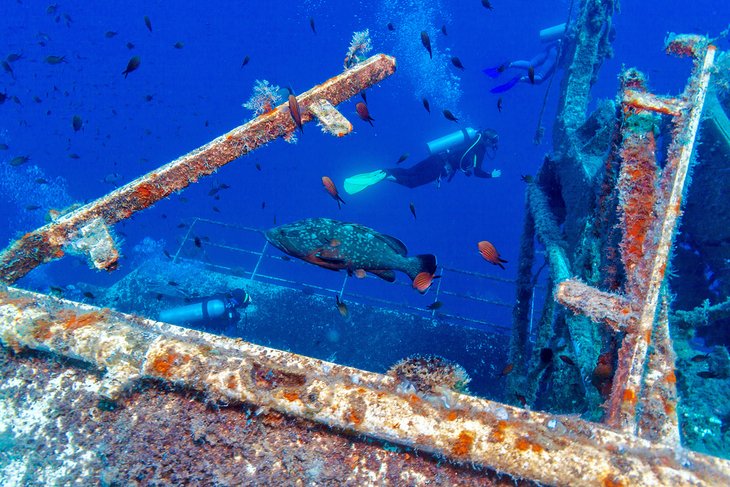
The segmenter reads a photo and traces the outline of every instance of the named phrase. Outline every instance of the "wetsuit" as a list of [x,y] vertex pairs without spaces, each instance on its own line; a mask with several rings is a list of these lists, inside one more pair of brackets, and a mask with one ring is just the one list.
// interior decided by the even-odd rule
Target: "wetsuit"
[[432,155],[409,168],[396,167],[384,170],[388,179],[410,188],[417,187],[446,178],[450,182],[457,172],[461,171],[468,175],[474,174],[478,178],[491,178],[493,174],[483,170],[482,165],[487,149],[491,149],[492,153],[496,148],[496,133],[489,131],[484,131],[478,143],[471,147],[476,142],[472,139],[452,149]]
[[558,40],[547,45],[544,50],[530,60],[521,60],[483,71],[491,77],[496,77],[507,69],[512,68],[528,72],[531,67],[534,71],[534,75],[532,79],[527,75],[519,75],[512,78],[509,81],[490,90],[491,93],[503,93],[515,86],[518,82],[534,84],[540,84],[554,74],[559,64],[562,47],[562,40]]

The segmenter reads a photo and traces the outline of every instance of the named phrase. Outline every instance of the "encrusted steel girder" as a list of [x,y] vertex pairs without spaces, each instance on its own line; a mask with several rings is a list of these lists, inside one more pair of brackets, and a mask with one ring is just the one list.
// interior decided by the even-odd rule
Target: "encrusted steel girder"
[[178,327],[10,287],[0,293],[0,339],[5,346],[19,350],[26,347],[80,360],[106,372],[106,384],[101,393],[123,402],[125,392],[140,378],[152,378],[204,392],[209,400],[230,403],[244,402],[439,455],[454,461],[479,464],[518,477],[553,485],[730,485],[730,462],[648,441],[629,434],[613,431],[578,418],[538,413],[448,391],[432,396],[418,394],[392,377],[343,366],[245,342]]
[[[661,339],[661,347],[667,351],[664,358],[650,363],[648,372],[655,384],[657,372],[662,374],[661,380],[674,387],[675,379],[671,357],[671,339],[654,326],[658,302],[677,221],[681,213],[681,199],[715,55],[715,49],[703,36],[671,36],[666,49],[672,54],[693,56],[696,66],[680,99],[661,99],[646,92],[642,76],[636,72],[625,73],[622,106],[624,115],[621,172],[618,184],[622,231],[621,252],[626,274],[625,296],[609,294],[573,281],[565,281],[557,288],[556,299],[573,310],[605,321],[624,325],[626,332],[619,354],[618,364],[608,405],[606,423],[613,427],[633,434],[637,433],[637,404],[642,394],[642,378],[645,372],[647,353],[653,334]],[[674,128],[665,166],[659,170],[655,160],[654,118],[657,113],[671,115]],[[667,421],[671,428],[676,429],[676,393],[665,393]],[[678,432],[662,432],[662,438],[679,438]],[[627,299],[632,303],[630,309],[620,305]],[[659,414],[653,421],[657,423],[666,420]]]
[[[195,150],[121,187],[105,196],[87,204],[43,227],[25,235],[0,254],[0,281],[13,283],[39,265],[64,255],[64,247],[80,237],[80,229],[90,221],[98,219],[109,225],[129,217],[136,212],[152,206],[156,202],[214,172],[226,164],[282,136],[292,133],[297,128],[285,103],[239,127]],[[322,124],[325,131],[342,137],[353,128],[333,107],[381,81],[395,72],[395,58],[382,54],[378,54],[298,96],[302,123],[310,122],[315,116],[310,107],[323,117]],[[115,261],[105,268],[109,270],[115,268]]]

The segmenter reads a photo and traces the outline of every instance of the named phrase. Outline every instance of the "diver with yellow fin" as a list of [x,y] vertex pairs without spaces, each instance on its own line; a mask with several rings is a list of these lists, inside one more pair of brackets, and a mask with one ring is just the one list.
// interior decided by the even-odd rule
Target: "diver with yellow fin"
[[497,169],[487,172],[481,168],[485,157],[493,159],[497,149],[498,141],[498,135],[494,130],[488,129],[478,131],[472,128],[468,127],[439,138],[427,143],[429,157],[408,168],[395,167],[356,175],[345,179],[343,187],[348,194],[355,194],[383,180],[388,180],[407,187],[412,188],[434,182],[440,185],[441,180],[445,179],[450,182],[458,172],[463,172],[467,176],[473,175],[479,178],[495,178],[501,176],[501,171]]

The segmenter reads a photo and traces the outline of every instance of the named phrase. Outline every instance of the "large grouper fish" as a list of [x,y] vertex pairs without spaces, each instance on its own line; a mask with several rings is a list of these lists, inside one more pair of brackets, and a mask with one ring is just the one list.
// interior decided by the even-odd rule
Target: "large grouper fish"
[[417,286],[423,276],[427,276],[428,284],[437,267],[436,257],[430,253],[407,257],[407,247],[399,240],[357,223],[348,223],[326,218],[309,218],[273,228],[266,232],[266,238],[273,245],[287,254],[327,269],[338,271],[344,269],[349,273],[362,277],[369,272],[389,282],[395,281],[395,270],[403,272],[409,276],[418,290],[424,293],[429,286]]

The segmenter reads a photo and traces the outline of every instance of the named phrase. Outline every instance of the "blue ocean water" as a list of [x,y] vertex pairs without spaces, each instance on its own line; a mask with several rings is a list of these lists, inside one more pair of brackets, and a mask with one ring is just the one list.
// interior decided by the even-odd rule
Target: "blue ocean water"
[[[370,29],[374,51],[396,56],[398,72],[367,93],[374,128],[356,118],[353,99],[339,108],[355,125],[354,133],[340,140],[308,126],[296,145],[277,141],[185,190],[183,202],[175,196],[117,228],[125,234],[127,250],[146,237],[165,240],[172,249],[178,222],[197,215],[264,228],[306,217],[321,216],[359,222],[404,240],[411,252],[433,252],[443,264],[478,271],[498,271],[480,258],[474,247],[479,240],[491,240],[506,259],[515,262],[523,212],[522,174],[533,174],[550,148],[550,130],[559,87],[554,83],[542,124],[547,128],[542,146],[531,143],[546,85],[520,85],[503,95],[503,112],[496,110],[497,97],[487,91],[496,84],[480,70],[510,59],[529,58],[540,49],[538,30],[566,21],[570,1],[530,1],[494,2],[494,11],[485,10],[480,2],[417,1],[321,2],[216,2],[173,8],[163,2],[130,2],[115,8],[90,3],[4,2],[0,22],[4,54],[21,54],[9,72],[0,73],[0,90],[12,97],[1,106],[0,141],[10,147],[1,154],[0,200],[3,208],[0,241],[5,242],[44,223],[46,210],[94,198],[161,165],[248,120],[253,114],[240,106],[250,95],[255,80],[261,79],[302,92],[340,72],[352,32]],[[617,73],[623,64],[645,70],[657,92],[677,92],[686,78],[689,63],[669,58],[660,51],[667,31],[718,34],[727,24],[730,8],[722,2],[703,0],[696,2],[625,2],[615,20],[614,58],[606,62],[593,92],[595,99],[615,97]],[[498,154],[484,167],[502,169],[501,179],[477,180],[460,175],[438,189],[431,185],[412,190],[386,183],[349,198],[341,211],[321,188],[320,177],[327,174],[338,184],[355,173],[392,166],[403,152],[411,153],[404,166],[425,155],[425,142],[465,126],[494,128],[500,136]],[[430,61],[417,36],[422,29],[430,33],[435,57]],[[232,186],[215,202],[207,194],[214,181]],[[121,73],[132,56],[139,55],[142,65],[125,79]],[[9,167],[7,161],[23,154],[31,158],[23,167]],[[458,125],[445,119],[439,112],[448,108],[460,118]],[[447,60],[458,55],[466,69],[458,72]],[[75,114],[83,120],[83,128],[76,133],[71,124]],[[52,65],[44,61],[47,56],[64,56],[64,62]],[[84,279],[117,279],[112,275],[86,275]],[[431,115],[421,105],[423,95],[431,101]],[[419,217],[414,221],[407,206],[413,201]],[[309,18],[315,19],[316,35],[310,29]],[[152,32],[145,27],[144,17],[151,19]],[[50,184],[33,183],[36,178],[45,178]],[[512,265],[503,274],[514,275]],[[241,68],[245,55],[251,62]]]
[[[0,75],[0,91],[9,97],[0,107],[0,142],[9,147],[0,154],[0,241],[4,244],[41,225],[48,210],[89,201],[209,141],[254,117],[242,104],[250,97],[256,80],[266,80],[301,93],[339,73],[353,32],[369,29],[374,53],[387,53],[397,58],[397,73],[366,92],[373,127],[357,118],[355,98],[337,107],[354,124],[355,132],[341,139],[326,135],[309,123],[295,145],[278,140],[115,227],[123,242],[121,268],[110,274],[93,271],[78,259],[68,258],[35,271],[23,282],[42,291],[80,281],[107,287],[132,270],[148,252],[175,251],[191,220],[198,217],[262,229],[308,217],[324,217],[360,223],[403,240],[411,253],[434,253],[442,266],[514,279],[524,210],[524,175],[534,174],[551,148],[551,130],[563,71],[556,73],[541,123],[546,131],[541,145],[532,143],[547,85],[520,84],[500,96],[489,92],[497,83],[480,70],[513,59],[528,59],[540,51],[539,30],[567,21],[571,0],[492,2],[494,10],[486,10],[479,1],[442,1],[388,0],[339,2],[323,1],[202,2],[173,6],[164,2],[129,2],[114,7],[92,3],[4,2],[0,10],[1,56],[18,55]],[[624,2],[615,19],[614,57],[606,61],[592,91],[593,101],[616,97],[618,72],[626,65],[645,71],[655,92],[678,93],[691,69],[689,61],[666,57],[661,48],[668,31],[719,34],[730,21],[730,7],[721,1],[684,1]],[[426,156],[426,142],[464,127],[491,128],[499,134],[499,149],[483,168],[501,170],[501,178],[483,180],[458,174],[451,182],[410,189],[386,182],[355,195],[342,195],[346,202],[341,209],[322,188],[321,177],[327,175],[340,187],[347,176],[394,166],[400,155],[408,152],[407,167]],[[482,260],[475,244],[489,239],[508,262],[504,271]],[[370,283],[397,300],[401,294],[425,306],[433,301],[432,295],[418,297],[413,290],[377,281]],[[293,276],[305,283],[328,271],[301,265]],[[501,291],[460,289],[507,301],[514,297]],[[131,57],[139,55],[141,66],[126,77],[121,74]],[[430,34],[433,60],[421,43],[420,31]],[[16,156],[29,156],[28,162],[19,166],[9,164]],[[441,115],[446,108],[460,118],[457,124]],[[457,55],[466,69],[459,71],[449,61]],[[224,183],[231,187],[211,196],[211,189]],[[424,97],[430,101],[430,114],[421,105]],[[83,122],[78,131],[72,124],[75,116]],[[408,206],[412,203],[418,216],[414,219]]]

